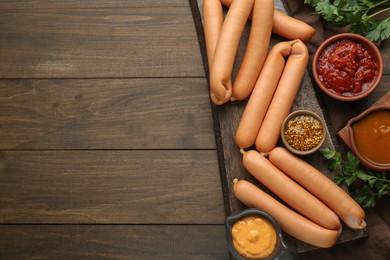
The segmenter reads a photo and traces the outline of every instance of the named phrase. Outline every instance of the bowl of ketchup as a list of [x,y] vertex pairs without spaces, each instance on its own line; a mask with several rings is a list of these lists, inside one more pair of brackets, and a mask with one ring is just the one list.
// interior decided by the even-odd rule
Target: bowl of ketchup
[[349,120],[347,124],[352,152],[358,157],[362,165],[366,166],[368,168],[379,171],[390,171],[390,105],[381,105],[372,107],[364,111],[359,115]]
[[327,95],[335,99],[343,101],[354,101],[359,100],[367,96],[374,91],[381,81],[383,74],[383,60],[379,50],[375,44],[365,37],[357,34],[349,33],[340,33],[329,38],[321,44],[315,53],[313,58],[312,67],[313,76],[319,88]]

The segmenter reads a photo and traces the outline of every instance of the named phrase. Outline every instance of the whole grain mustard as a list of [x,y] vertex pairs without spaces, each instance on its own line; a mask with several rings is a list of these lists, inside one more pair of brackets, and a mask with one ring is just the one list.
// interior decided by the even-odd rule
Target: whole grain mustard
[[314,147],[320,143],[323,137],[323,127],[319,121],[315,118],[311,116],[305,115],[301,115],[293,118],[289,121],[286,128],[284,132],[285,138],[289,145],[298,150],[304,151],[309,150]]

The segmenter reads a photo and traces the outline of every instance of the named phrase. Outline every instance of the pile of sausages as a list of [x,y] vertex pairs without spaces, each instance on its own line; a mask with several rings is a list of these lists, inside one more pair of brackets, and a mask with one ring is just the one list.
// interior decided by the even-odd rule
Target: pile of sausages
[[366,227],[365,212],[347,193],[326,176],[305,161],[292,154],[286,149],[282,147],[276,147],[267,153],[267,157],[255,150],[245,151],[241,150],[243,154],[243,163],[248,172],[292,208],[288,207],[269,195],[253,184],[245,180],[234,180],[234,195],[243,203],[249,207],[259,208],[274,216],[285,232],[298,239],[307,243],[318,247],[327,248],[334,245],[341,232],[342,228],[339,218],[349,227],[353,229],[362,229]]
[[[276,147],[280,136],[280,129],[284,120],[290,111],[303,79],[309,59],[309,54],[305,42],[311,39],[315,33],[315,29],[303,22],[274,9],[274,0],[203,0],[202,12],[209,71],[210,98],[217,106],[233,100],[248,100],[236,132],[235,140],[243,156],[243,163],[246,170],[292,208],[292,210],[248,181],[234,179],[234,194],[245,205],[265,210],[276,218],[285,232],[307,243],[320,247],[330,247],[335,244],[342,227],[339,218],[352,229],[362,229],[366,227],[364,211],[347,193],[327,177],[305,161],[292,154],[284,148]],[[248,19],[252,19],[248,42],[243,59],[238,69],[234,82],[231,77],[235,59],[243,31]],[[269,49],[272,32],[286,39]],[[244,151],[255,144],[256,150]],[[229,8],[225,16],[223,10],[223,6]]]

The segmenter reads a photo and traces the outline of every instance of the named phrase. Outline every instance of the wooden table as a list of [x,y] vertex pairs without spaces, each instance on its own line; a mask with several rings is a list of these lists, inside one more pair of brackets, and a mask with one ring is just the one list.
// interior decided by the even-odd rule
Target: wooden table
[[[194,23],[188,0],[156,0],[112,1],[105,0],[65,1],[56,0],[10,1],[0,2],[0,259],[29,258],[185,259],[228,259],[223,222],[225,217],[214,132],[206,78]],[[386,75],[381,89],[389,88],[389,64],[386,64]],[[389,58],[389,42],[380,49]],[[383,94],[381,90],[372,96],[373,101]]]

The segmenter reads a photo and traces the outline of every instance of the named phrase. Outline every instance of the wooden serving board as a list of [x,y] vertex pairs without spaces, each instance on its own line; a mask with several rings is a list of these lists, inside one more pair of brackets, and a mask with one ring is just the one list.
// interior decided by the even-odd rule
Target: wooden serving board
[[[350,137],[349,132],[347,126],[346,126],[340,130],[337,134],[337,135],[342,141],[349,149],[351,148]],[[386,105],[390,104],[390,91],[389,91],[381,98],[369,108],[374,107],[382,105]],[[362,114],[364,112],[363,110]]]
[[[216,106],[211,101],[211,106],[217,147],[222,188],[226,215],[228,216],[246,208],[246,206],[236,199],[233,193],[233,181],[235,178],[247,180],[259,186],[273,196],[275,196],[263,186],[247,172],[242,163],[242,157],[238,147],[234,141],[234,136],[240,119],[246,105],[246,101],[235,101],[226,103],[220,106]],[[323,117],[327,123],[328,122],[326,113],[324,113],[324,106],[319,103],[318,93],[314,89],[308,72],[306,72],[300,89],[293,106],[292,111],[300,109],[307,109],[312,111]],[[202,0],[189,0],[191,7],[196,28],[205,69],[207,79],[209,79],[207,56],[203,29],[201,12]],[[330,178],[334,178],[334,173],[328,170],[325,160],[319,152],[303,158]],[[311,245],[305,243],[285,234],[284,237],[285,242],[291,251],[298,253],[319,249]],[[355,231],[343,225],[343,230],[337,242],[342,243],[364,237],[368,235],[367,230]],[[232,79],[234,80],[238,67],[242,60],[249,35],[250,23],[249,21],[243,34],[236,58],[236,62],[233,71]],[[335,150],[335,146],[329,131],[327,131],[326,141],[324,142],[323,147],[328,147]],[[285,5],[281,0],[275,0],[275,8],[283,12],[287,13]],[[270,47],[281,41],[287,41],[276,35],[272,35]],[[283,145],[280,141],[279,146]]]

